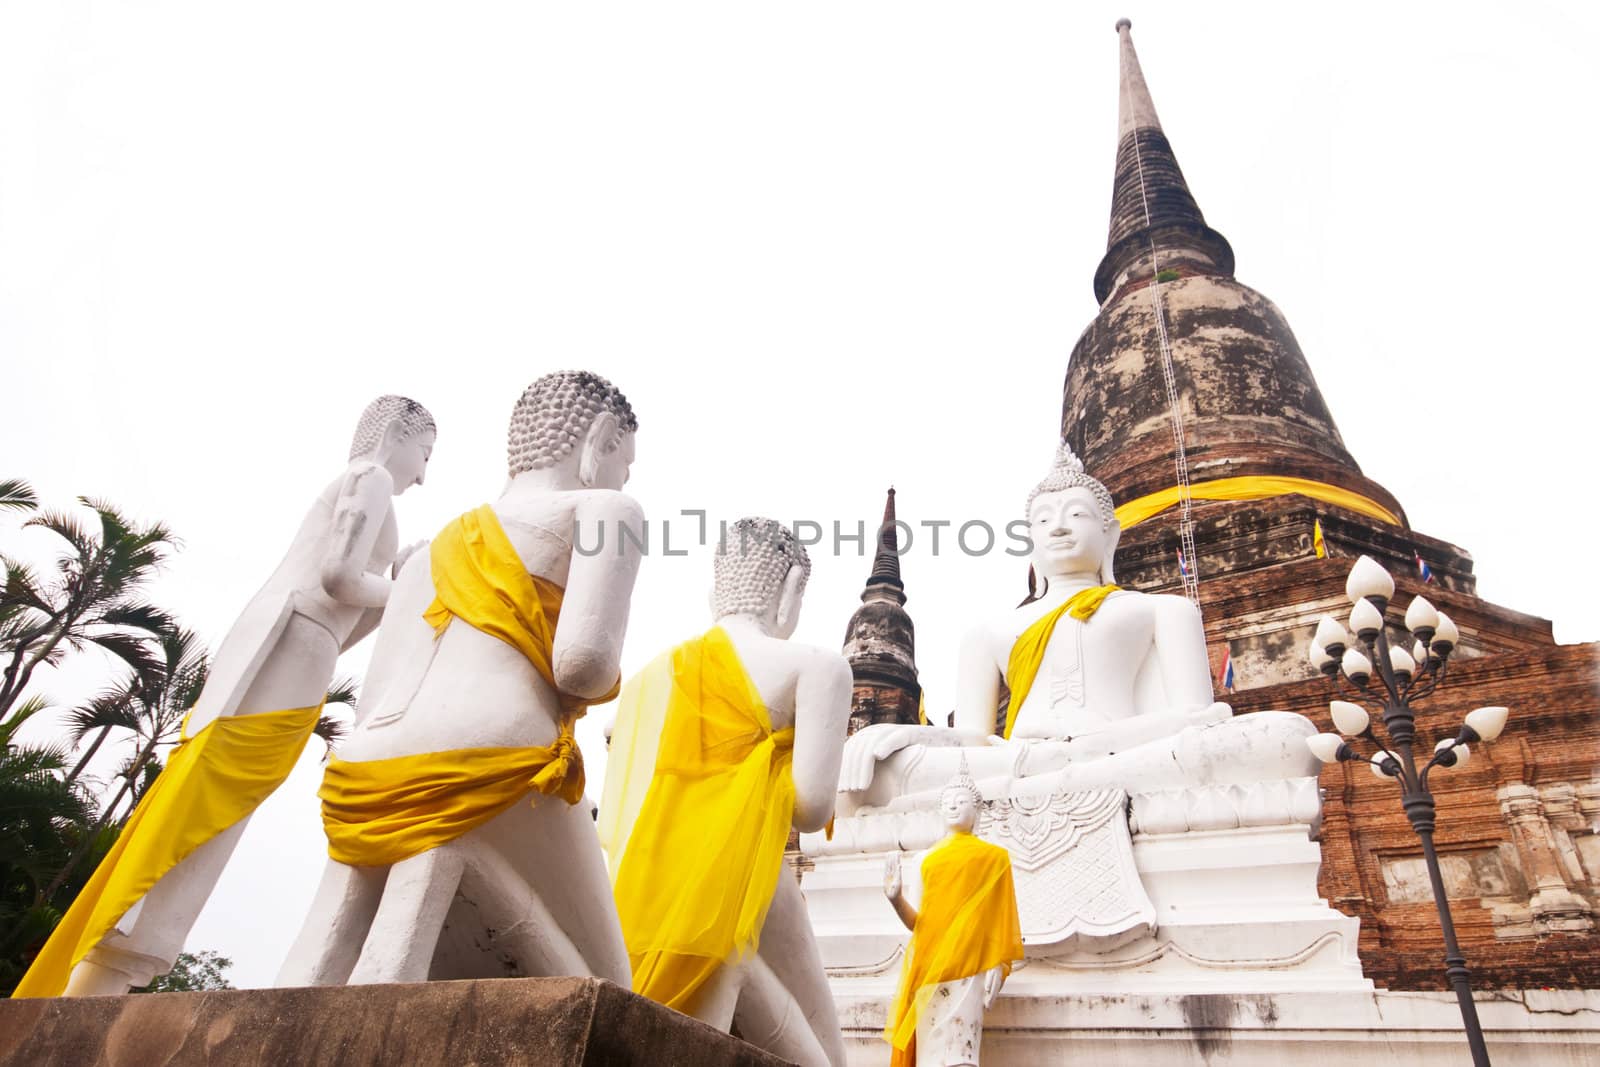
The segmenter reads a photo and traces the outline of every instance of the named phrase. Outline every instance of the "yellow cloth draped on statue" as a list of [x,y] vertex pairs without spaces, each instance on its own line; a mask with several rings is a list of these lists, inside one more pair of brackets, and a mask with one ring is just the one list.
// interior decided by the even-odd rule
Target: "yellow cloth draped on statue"
[[331,858],[357,867],[393,864],[448,842],[504,812],[530,792],[557,797],[573,805],[582,798],[585,783],[582,757],[573,736],[574,723],[590,705],[613,699],[618,687],[599,699],[587,700],[559,692],[551,664],[551,652],[563,594],[561,587],[528,572],[490,506],[485,505],[450,522],[430,545],[431,572],[436,595],[423,617],[440,636],[455,618],[518,649],[559,698],[561,713],[556,740],[545,746],[474,748],[353,762],[331,759],[319,792]]
[[920,866],[923,891],[915,926],[904,956],[900,984],[883,1036],[892,1046],[891,1067],[914,1067],[917,1022],[938,984],[976,976],[998,966],[1009,976],[1011,964],[1024,956],[1009,853],[1003,848],[959,831],[931,849]]
[[1062,604],[1030,624],[1016,640],[1008,658],[1006,681],[1010,693],[1003,736],[1009,739],[1014,729],[1016,718],[1030,691],[1057,623],[1064,614],[1086,623],[1099,609],[1110,595],[1120,588],[1112,583],[1085,589],[1076,593]]
[[66,913],[12,995],[16,997],[53,997],[62,994],[76,965],[158,881],[195,850],[252,813],[288,776],[318,721],[321,706],[218,718],[171,750],[164,768],[132,811],[115,842]]
[[[619,786],[607,789],[601,836],[613,856],[615,902],[632,965],[635,992],[686,1012],[719,966],[754,952],[779,879],[796,797],[791,773],[793,729],[774,731],[769,714],[726,633],[719,627],[672,650],[668,671],[655,663],[628,686],[610,754]],[[656,721],[661,723],[647,790],[641,803],[627,796],[638,784],[636,747],[648,752]]]
[[[1349,509],[1390,525],[1403,526],[1400,518],[1384,506],[1356,492],[1313,480],[1291,477],[1267,476],[1237,476],[1193,483],[1190,488],[1191,501],[1251,500],[1296,494]],[[1181,493],[1179,487],[1171,487],[1122,504],[1114,510],[1122,529],[1126,530],[1180,503]]]

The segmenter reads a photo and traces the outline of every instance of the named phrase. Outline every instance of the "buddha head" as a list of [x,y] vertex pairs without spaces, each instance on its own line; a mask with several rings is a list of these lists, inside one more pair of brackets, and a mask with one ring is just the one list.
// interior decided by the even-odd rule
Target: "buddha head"
[[1045,579],[1090,576],[1100,584],[1113,583],[1113,557],[1121,532],[1110,493],[1103,484],[1085,473],[1082,463],[1063,440],[1050,473],[1031,491],[1027,504],[1033,571]]
[[974,833],[982,803],[982,795],[970,774],[964,754],[961,759],[956,777],[941,791],[939,804],[941,817],[949,830],[966,833]]
[[636,416],[624,395],[604,377],[585,371],[561,371],[542,376],[525,390],[514,407],[508,431],[508,465],[511,478],[526,472],[548,470],[569,476],[581,488],[620,490],[627,480],[635,453],[634,438],[638,426]]
[[713,561],[714,578],[710,606],[715,620],[731,615],[749,615],[757,620],[774,636],[785,639],[793,635],[811,565],[807,552],[790,530],[773,519],[743,517],[727,527]]
[[384,467],[391,476],[396,497],[412,486],[423,484],[426,467],[436,440],[436,427],[432,416],[420,403],[402,396],[384,395],[370,403],[363,412],[354,435],[349,455],[350,460],[364,458]]

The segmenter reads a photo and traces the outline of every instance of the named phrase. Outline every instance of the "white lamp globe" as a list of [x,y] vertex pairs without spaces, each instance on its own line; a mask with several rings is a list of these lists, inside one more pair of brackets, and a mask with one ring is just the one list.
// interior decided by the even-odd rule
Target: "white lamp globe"
[[1346,736],[1358,736],[1368,729],[1370,721],[1369,713],[1359,705],[1345,701],[1335,700],[1330,702],[1331,717],[1338,732]]

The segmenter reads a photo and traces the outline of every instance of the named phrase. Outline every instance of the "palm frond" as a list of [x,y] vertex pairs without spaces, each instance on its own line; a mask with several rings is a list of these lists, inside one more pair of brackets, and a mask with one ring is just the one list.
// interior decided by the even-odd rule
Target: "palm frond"
[[120,659],[131,668],[142,681],[153,682],[166,675],[166,666],[154,653],[147,639],[116,632],[86,634],[77,640],[95,645]]
[[358,699],[358,690],[356,681],[349,677],[341,677],[335,679],[329,686],[325,699],[325,704],[334,704],[345,705],[353,708],[356,704]]
[[4,568],[4,586],[0,588],[0,603],[13,604],[32,609],[48,615],[54,613],[55,607],[46,598],[36,573],[33,568],[22,562],[0,554],[0,563]]
[[138,705],[128,688],[104,691],[85,705],[73,709],[67,713],[68,735],[74,744],[81,743],[84,737],[97,730],[107,728],[121,729],[136,734],[141,733],[142,719]]
[[38,693],[28,696],[16,705],[0,724],[0,746],[8,745],[16,730],[31,717],[51,706],[45,697]]
[[70,513],[52,510],[38,513],[25,522],[24,526],[46,529],[56,534],[71,545],[81,561],[87,561],[94,555],[97,545],[78,518]]
[[114,602],[101,611],[97,621],[104,624],[142,630],[154,635],[161,635],[175,629],[175,621],[169,613],[146,602],[125,600]]
[[314,734],[323,741],[325,748],[323,756],[324,763],[332,756],[337,746],[346,736],[348,732],[348,725],[341,719],[334,716],[323,714],[319,719],[313,730]]
[[38,495],[29,482],[22,479],[0,479],[0,509],[17,510],[32,510],[38,507]]

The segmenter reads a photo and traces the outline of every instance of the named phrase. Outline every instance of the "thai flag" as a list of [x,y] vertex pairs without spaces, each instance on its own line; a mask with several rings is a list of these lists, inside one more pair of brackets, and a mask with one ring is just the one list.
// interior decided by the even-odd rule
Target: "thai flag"
[[1225,691],[1231,692],[1234,688],[1235,680],[1234,670],[1231,658],[1231,648],[1225,648],[1223,661],[1218,676],[1219,686]]
[[1191,573],[1189,564],[1180,548],[1177,552],[1177,558],[1181,576],[1185,578],[1189,577]]
[[1420,554],[1414,552],[1414,556],[1421,581],[1425,584],[1430,583],[1435,579],[1432,571],[1428,564],[1420,557]]

